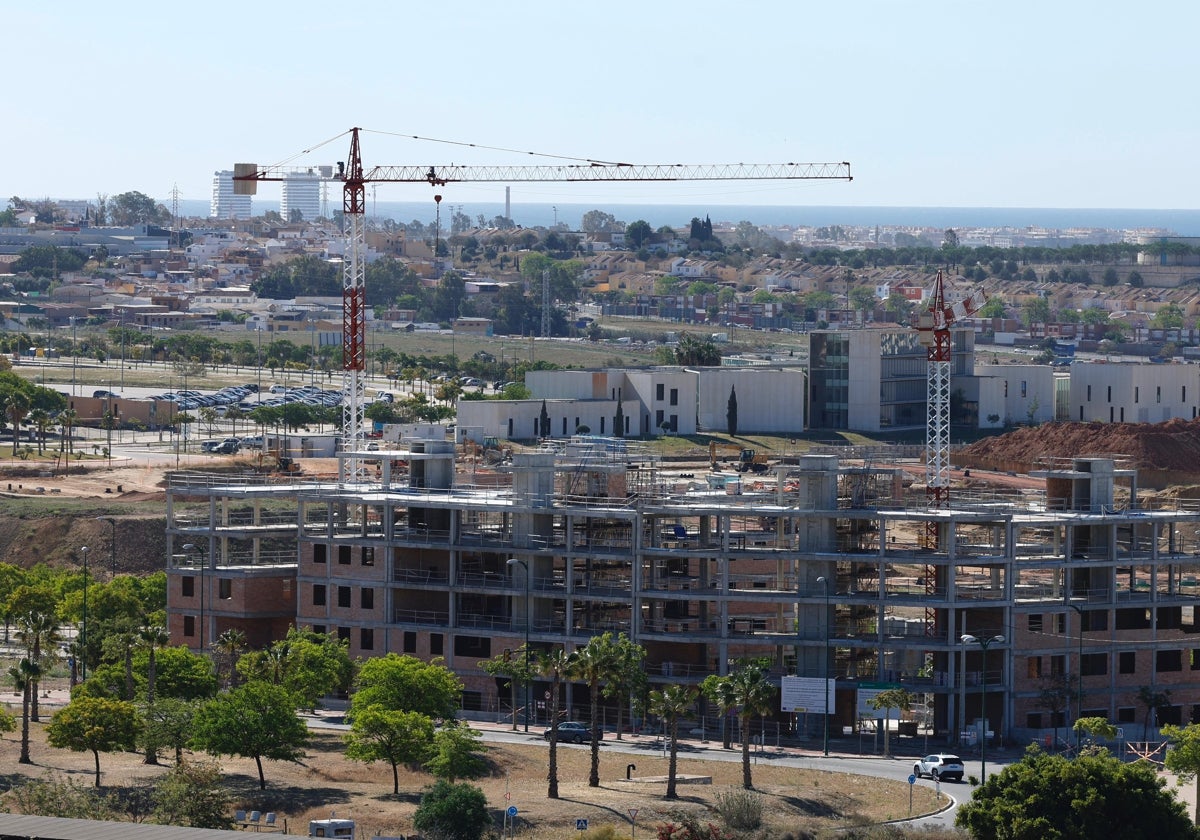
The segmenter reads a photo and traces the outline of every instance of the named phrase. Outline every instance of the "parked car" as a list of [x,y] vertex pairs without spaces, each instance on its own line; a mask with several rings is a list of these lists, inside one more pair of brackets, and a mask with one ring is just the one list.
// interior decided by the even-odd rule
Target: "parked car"
[[221,445],[222,441],[213,441],[205,441],[201,443],[201,452],[216,452]]
[[[587,725],[581,722],[568,721],[558,724],[558,741],[577,744],[591,740],[591,732]],[[553,729],[546,729],[543,734],[544,739],[551,740]],[[602,731],[599,735],[599,739],[603,739]]]
[[964,767],[961,760],[958,756],[949,754],[932,754],[920,759],[914,766],[913,773],[919,778],[927,776],[939,781],[946,780],[962,781],[964,774]]
[[251,436],[241,440],[240,445],[241,447],[249,449],[262,449],[264,445],[263,436]]
[[283,394],[287,393],[288,389],[286,386],[277,384],[271,386],[268,393],[275,394]]

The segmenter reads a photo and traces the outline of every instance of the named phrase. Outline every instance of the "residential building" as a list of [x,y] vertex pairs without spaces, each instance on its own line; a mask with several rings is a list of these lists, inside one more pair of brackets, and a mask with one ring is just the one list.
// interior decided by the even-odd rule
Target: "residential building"
[[252,195],[235,195],[232,170],[221,170],[213,173],[212,190],[212,196],[210,204],[210,217],[217,219],[249,219],[252,214]]
[[321,172],[311,168],[304,172],[286,172],[282,182],[280,214],[285,221],[311,221],[321,216]]
[[[786,675],[837,681],[833,716],[774,714],[770,726],[787,735],[865,728],[859,710],[883,686],[902,686],[915,694],[934,743],[955,742],[972,729],[1018,744],[1045,737],[1082,714],[1132,724],[1138,715],[1140,687],[1150,686],[1168,698],[1158,723],[1200,721],[1200,647],[1194,642],[1200,590],[1199,512],[1139,505],[1136,474],[1105,458],[1074,458],[1040,474],[1045,489],[1009,501],[965,499],[937,509],[923,506],[924,492],[904,490],[900,468],[840,463],[836,455],[806,455],[761,477],[725,482],[717,490],[666,470],[650,450],[618,439],[578,439],[553,450],[516,454],[502,471],[456,460],[455,446],[445,441],[412,441],[407,449],[379,452],[380,476],[371,483],[299,482],[288,486],[264,475],[221,478],[174,473],[168,483],[168,623],[173,643],[207,648],[226,629],[240,629],[255,646],[269,643],[293,624],[344,639],[353,658],[397,653],[444,661],[463,680],[465,708],[500,715],[509,700],[480,663],[529,641],[535,650],[576,649],[601,632],[623,632],[646,649],[650,685],[699,682],[748,658],[763,660],[774,682]],[[586,685],[565,689],[567,714],[581,714],[588,702]],[[1065,684],[1073,689],[1051,704],[1045,693]],[[990,642],[990,650],[961,642],[965,633]],[[540,697],[550,686],[540,679],[531,690]]]

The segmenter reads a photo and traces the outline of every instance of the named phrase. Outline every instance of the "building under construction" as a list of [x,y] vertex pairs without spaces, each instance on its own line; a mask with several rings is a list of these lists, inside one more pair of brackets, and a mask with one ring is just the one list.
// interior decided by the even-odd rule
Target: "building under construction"
[[[890,456],[815,454],[786,459],[762,474],[672,472],[646,446],[620,439],[577,438],[483,468],[447,441],[413,441],[403,450],[351,454],[379,469],[371,482],[300,481],[295,477],[174,474],[168,486],[168,612],[172,642],[207,648],[225,629],[240,629],[252,645],[267,645],[293,625],[337,635],[355,658],[397,653],[442,660],[464,680],[466,708],[508,714],[509,694],[479,664],[507,650],[581,647],[601,632],[624,633],[645,648],[651,684],[694,683],[751,659],[768,661],[771,675],[836,680],[834,716],[778,714],[781,731],[857,728],[865,723],[862,698],[884,687],[904,686],[919,699],[901,730],[957,742],[965,731],[989,731],[1009,742],[1043,737],[1083,713],[1121,724],[1144,723],[1147,696],[1158,694],[1157,723],[1200,721],[1200,658],[1195,607],[1200,594],[1199,512],[1139,507],[1135,473],[1109,458],[1077,458],[1047,467],[1042,490],[991,496],[956,495],[949,506],[934,508]],[[568,710],[586,706],[586,686],[574,685],[566,698]]]

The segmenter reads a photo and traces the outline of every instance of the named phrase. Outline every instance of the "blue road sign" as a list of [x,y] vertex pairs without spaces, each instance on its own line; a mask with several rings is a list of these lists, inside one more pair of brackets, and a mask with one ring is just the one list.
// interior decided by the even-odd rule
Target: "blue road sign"
[[506,811],[506,812],[509,817],[514,817],[518,814],[518,810],[516,806],[509,806]]
[[913,786],[917,780],[916,774],[910,774],[908,777],[908,783]]
[[588,818],[577,818],[575,821],[575,827],[577,831],[584,831],[588,830]]

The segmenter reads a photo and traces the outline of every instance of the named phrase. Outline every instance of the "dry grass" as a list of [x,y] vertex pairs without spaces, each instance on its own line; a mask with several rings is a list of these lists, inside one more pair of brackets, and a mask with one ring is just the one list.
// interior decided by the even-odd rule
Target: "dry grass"
[[[677,801],[664,799],[665,783],[631,784],[624,781],[627,764],[636,764],[635,776],[666,775],[668,765],[659,751],[635,756],[601,747],[601,787],[588,788],[589,750],[562,746],[559,751],[560,799],[546,798],[547,745],[535,742],[527,745],[491,744],[488,754],[492,774],[475,782],[483,789],[500,825],[502,811],[510,803],[518,808],[517,834],[537,840],[573,833],[576,818],[588,818],[591,829],[613,826],[617,836],[629,836],[629,808],[638,808],[638,829],[647,833],[677,812],[688,811],[715,822],[720,820],[712,809],[717,793],[741,787],[741,763],[680,757],[679,773],[712,776],[712,785],[680,785]],[[235,808],[276,812],[292,833],[306,834],[308,820],[336,815],[355,819],[363,836],[411,833],[411,819],[423,789],[433,781],[427,774],[401,769],[399,795],[393,795],[390,767],[385,764],[364,765],[346,760],[342,754],[340,732],[315,730],[306,758],[297,764],[265,762],[267,789],[260,792],[253,760],[224,757],[220,760]],[[763,798],[764,821],[774,834],[880,822],[908,816],[908,784],[869,777],[776,766],[763,759],[753,767],[754,784]],[[86,786],[92,782],[92,756],[47,747],[40,724],[32,725],[32,766],[16,765],[16,736],[7,736],[4,748],[10,757],[8,784],[19,784],[22,777],[38,778],[48,772],[65,775]],[[107,787],[143,784],[162,774],[168,768],[143,765],[137,753],[101,754],[102,783]],[[915,787],[914,814],[937,810],[934,792],[926,786]]]

